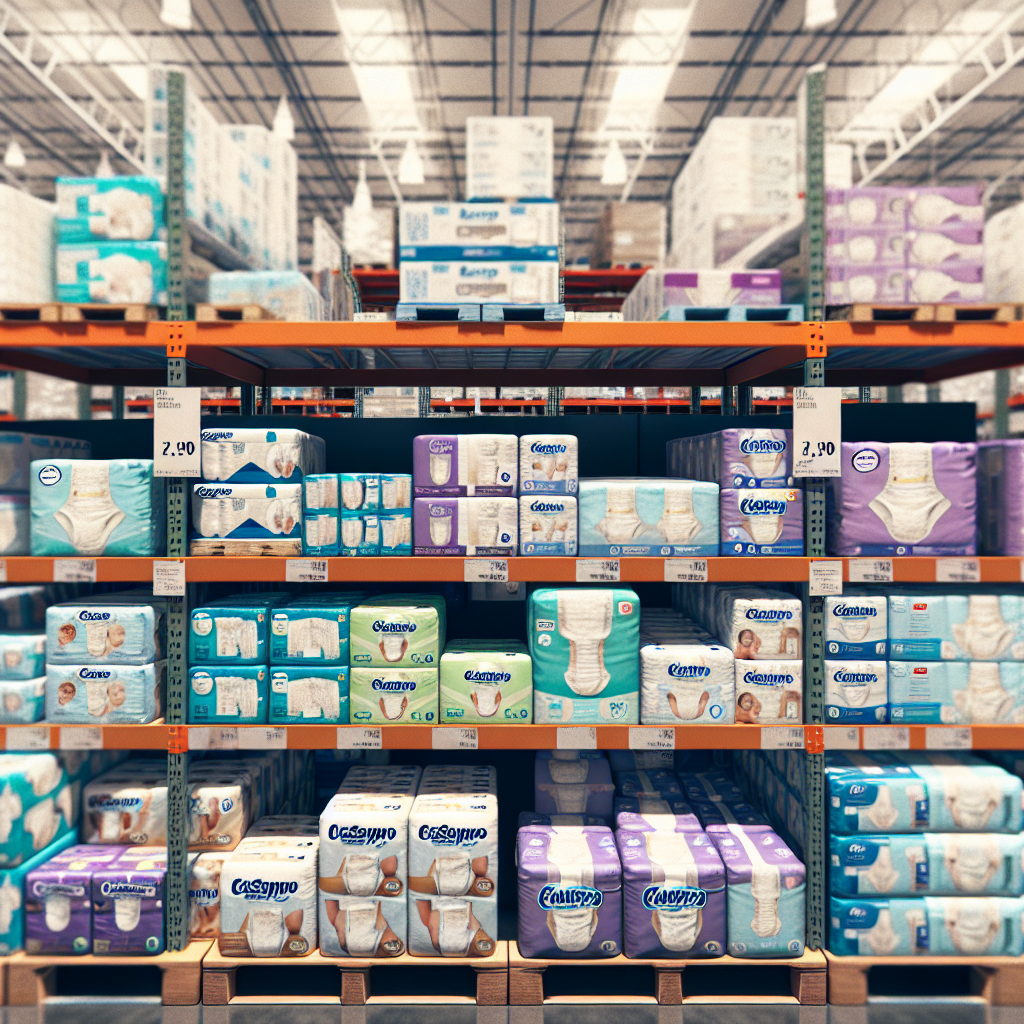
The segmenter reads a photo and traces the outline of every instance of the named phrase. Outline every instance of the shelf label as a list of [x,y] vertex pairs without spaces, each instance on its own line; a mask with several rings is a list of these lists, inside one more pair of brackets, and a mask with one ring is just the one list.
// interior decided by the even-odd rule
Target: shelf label
[[154,560],[152,564],[153,572],[153,596],[160,596],[181,597],[185,596],[185,562],[181,560]]
[[805,745],[804,732],[803,727],[783,727],[768,726],[760,728],[760,750],[777,750],[782,749],[803,750]]
[[53,568],[53,582],[58,583],[89,582],[96,582],[96,559],[54,559]]
[[809,595],[816,596],[841,595],[843,591],[843,561],[810,561],[809,566]]
[[328,561],[324,559],[286,559],[286,582],[307,583],[328,581]]
[[906,727],[874,726],[863,727],[863,750],[910,750],[910,730]]
[[59,734],[59,748],[63,750],[94,750],[103,748],[103,732],[101,727],[61,727]]
[[860,730],[856,727],[823,727],[823,742],[825,750],[856,750],[860,748]]
[[382,749],[382,731],[380,727],[349,727],[337,727],[337,749]]
[[664,580],[669,583],[682,582],[688,582],[697,583],[708,582],[708,564],[707,559],[691,559],[669,558],[664,560]]
[[937,558],[936,563],[936,582],[965,583],[974,583],[981,582],[980,561],[976,559],[962,558]]
[[15,727],[9,726],[6,729],[5,750],[22,752],[33,751],[44,751],[50,749],[50,728],[46,726]]
[[435,750],[478,750],[478,735],[476,727],[434,727],[431,731],[431,747]]
[[618,559],[577,559],[575,563],[575,579],[577,583],[598,582],[620,582],[620,563]]
[[793,476],[798,478],[815,477],[839,477],[841,449],[841,403],[842,389],[837,387],[795,387],[793,393]]
[[662,750],[671,751],[675,749],[675,727],[660,728],[644,727],[630,727],[628,737],[629,750]]
[[563,750],[597,750],[597,740],[596,727],[558,727],[556,731],[556,749]]
[[234,727],[190,727],[188,731],[188,746],[190,751],[207,750],[238,750],[238,729]]
[[925,745],[927,750],[972,750],[972,731],[970,727],[926,727],[925,732]]
[[0,583],[6,583],[8,579],[7,574],[7,559],[0,559]]
[[470,583],[477,582],[507,582],[509,577],[508,572],[508,559],[464,559],[464,582]]
[[153,416],[154,456],[154,477],[201,477],[200,412],[201,388],[175,387],[171,388],[158,388],[154,390]]
[[264,726],[238,729],[238,749],[256,750],[267,749],[287,749],[287,730],[283,727],[268,728]]
[[849,559],[849,582],[854,583],[874,583],[893,582],[893,560],[889,558],[876,558],[870,559],[861,558],[857,559]]

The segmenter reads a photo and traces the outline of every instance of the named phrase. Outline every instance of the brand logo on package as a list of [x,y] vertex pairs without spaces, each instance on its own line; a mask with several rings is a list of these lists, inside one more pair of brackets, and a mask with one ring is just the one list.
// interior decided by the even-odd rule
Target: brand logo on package
[[745,612],[745,617],[750,620],[766,622],[775,622],[785,620],[793,619],[793,611],[784,609],[772,609],[748,608]]
[[459,214],[459,218],[463,220],[480,221],[493,221],[497,219],[498,215],[497,209],[475,206],[469,210],[465,207],[460,208]]
[[433,454],[448,454],[454,451],[455,443],[452,439],[435,438],[428,442],[428,451]]
[[744,438],[740,443],[739,447],[741,452],[745,454],[752,454],[781,453],[785,451],[786,445],[784,441],[775,439]]
[[870,617],[875,617],[877,614],[877,609],[871,607],[839,604],[832,609],[832,613],[835,617],[844,618],[849,617],[853,618]]
[[567,450],[567,446],[563,444],[553,443],[534,442],[530,447],[530,451],[535,454],[546,455],[551,455],[565,453]]
[[705,890],[698,888],[681,886],[673,887],[658,885],[652,885],[645,888],[641,897],[641,902],[643,907],[650,910],[661,909],[697,909],[706,906],[707,894]]
[[38,478],[41,484],[48,487],[53,486],[61,480],[62,476],[60,469],[52,464],[48,464],[40,469],[38,473]]
[[474,682],[502,683],[511,681],[511,673],[500,671],[468,670],[464,673],[464,677],[467,681]]
[[229,440],[233,438],[233,431],[227,430],[205,430],[201,432],[201,441],[214,441]]
[[748,671],[743,675],[744,682],[749,685],[761,685],[777,687],[782,686],[794,684],[794,677],[787,673],[770,673],[754,671]]
[[136,810],[142,806],[143,801],[141,797],[117,797],[107,794],[99,794],[89,796],[88,805],[91,810],[111,811],[129,811]]
[[82,622],[97,622],[106,621],[111,618],[111,613],[107,612],[103,612],[86,610],[82,610],[77,614],[77,619]]
[[460,276],[466,278],[473,278],[492,279],[497,277],[498,273],[497,268],[476,264],[464,265],[460,267]]
[[199,497],[206,498],[216,498],[233,496],[233,488],[227,487],[198,486],[195,492]]
[[211,905],[215,903],[219,903],[220,894],[218,889],[201,888],[189,891],[189,900],[195,902],[200,905]]
[[299,883],[295,881],[265,881],[261,879],[237,879],[232,880],[231,889],[232,895],[241,896],[247,900],[285,902],[298,891]]
[[877,676],[875,673],[846,671],[839,669],[833,675],[834,680],[839,683],[871,683],[877,681]]
[[429,516],[433,518],[452,517],[454,510],[453,506],[436,504],[429,505]]
[[434,846],[471,846],[487,838],[488,832],[487,828],[469,828],[444,825],[431,826],[425,824],[419,828],[418,839],[431,842]]
[[701,664],[685,664],[673,663],[668,668],[668,672],[669,676],[679,679],[691,679],[704,678],[710,675],[711,671],[708,666]]
[[109,670],[97,668],[82,667],[77,674],[78,678],[85,680],[100,680],[113,678],[115,674]]
[[878,468],[880,461],[880,456],[875,450],[869,449],[862,449],[854,454],[851,460],[851,464],[855,471],[862,473],[866,473],[871,472]]
[[739,509],[742,515],[752,516],[785,515],[787,502],[778,499],[758,498],[747,498],[740,500]]
[[537,899],[538,905],[543,909],[592,908],[599,908],[603,902],[603,893],[599,890],[591,887],[581,886],[563,886],[559,884],[546,884],[540,889]]
[[44,897],[48,895],[63,895],[71,897],[84,897],[86,893],[85,886],[66,883],[49,883],[41,881],[35,881],[32,886],[33,896]]
[[383,620],[378,620],[373,623],[372,628],[374,632],[379,633],[399,633],[398,634],[415,632],[418,624],[410,622],[391,622]]
[[556,502],[548,502],[537,500],[530,505],[530,510],[534,512],[564,512],[565,508],[564,503]]
[[416,690],[416,682],[405,680],[388,680],[377,678],[372,681],[371,688],[376,691],[397,692],[410,692]]
[[157,894],[156,886],[124,882],[103,881],[100,887],[101,893],[105,896],[131,896],[145,898],[155,898]]
[[371,846],[379,848],[396,839],[398,833],[394,827],[339,826],[331,823],[328,830],[328,839],[348,845]]

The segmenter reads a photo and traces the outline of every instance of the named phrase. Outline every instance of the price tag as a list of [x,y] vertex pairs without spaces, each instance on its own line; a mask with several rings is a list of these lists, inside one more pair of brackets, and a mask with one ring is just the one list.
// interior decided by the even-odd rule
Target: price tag
[[8,726],[6,730],[5,747],[6,751],[44,751],[50,749],[50,728],[46,726],[13,727]]
[[7,574],[7,559],[0,559],[0,583],[6,583],[8,579]]
[[188,745],[190,751],[203,750],[238,750],[238,729],[234,727],[190,727],[188,733]]
[[849,559],[849,579],[851,583],[893,582],[893,560],[889,558],[879,558],[875,559]]
[[559,727],[556,731],[556,749],[565,750],[597,750],[597,740],[596,727]]
[[575,578],[577,583],[594,582],[620,582],[620,563],[618,559],[577,559],[575,565]]
[[670,558],[664,560],[664,580],[669,583],[682,582],[692,582],[697,583],[708,582],[708,563],[706,559],[686,559]]
[[155,388],[154,395],[153,434],[154,438],[154,477],[201,477],[200,414],[201,388],[175,387],[171,388]]
[[55,559],[53,565],[53,582],[58,583],[85,582],[96,582],[96,559]]
[[762,750],[775,750],[782,749],[803,750],[805,745],[804,730],[800,727],[761,727],[760,744]]
[[843,584],[842,573],[843,565],[841,561],[810,561],[809,566],[809,592],[811,596],[841,595],[843,591]]
[[286,559],[286,581],[299,583],[322,582],[328,582],[328,563],[326,559]]
[[855,750],[860,748],[860,730],[856,727],[823,727],[823,742],[825,750]]
[[478,750],[478,736],[476,727],[434,727],[432,731],[431,744],[433,750]]
[[464,582],[470,583],[477,582],[508,582],[508,563],[507,559],[464,559]]
[[969,583],[981,582],[980,561],[976,559],[946,558],[937,558],[936,563],[936,582]]
[[927,727],[925,731],[925,745],[927,750],[972,750],[972,731],[970,727]]
[[91,750],[103,748],[103,733],[101,727],[61,727],[59,737],[59,748],[63,750]]
[[249,749],[253,750],[268,749],[287,749],[287,730],[283,727],[270,728],[260,727],[238,729],[238,749]]
[[337,749],[382,749],[382,728],[346,727],[338,727],[337,732]]
[[664,750],[671,751],[675,749],[675,731],[674,727],[662,728],[629,727],[628,742],[630,750]]
[[798,478],[811,477],[839,477],[841,449],[841,388],[821,387],[798,387],[793,389],[793,476]]
[[910,750],[910,733],[907,727],[869,726],[863,728],[863,750]]
[[153,565],[153,596],[169,596],[173,597],[185,595],[185,562],[181,560],[154,560]]

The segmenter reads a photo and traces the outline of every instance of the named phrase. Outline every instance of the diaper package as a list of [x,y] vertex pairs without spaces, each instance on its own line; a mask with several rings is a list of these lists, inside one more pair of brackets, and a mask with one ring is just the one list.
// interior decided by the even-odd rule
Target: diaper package
[[0,680],[0,724],[25,724],[42,721],[45,710],[46,677],[42,676],[36,679],[14,680]]
[[1023,916],[1024,899],[1002,897],[949,897],[841,899],[833,896],[830,902],[830,950],[836,955],[936,955],[963,956],[996,955],[1019,956],[1024,948]]
[[518,891],[518,940],[520,954],[525,957],[576,958],[613,957],[622,952],[622,868],[612,831],[607,827],[533,826],[519,829],[517,836]]
[[144,665],[79,665],[47,664],[45,687],[46,718],[49,723],[68,725],[147,724],[163,714],[167,662],[161,661]]
[[341,507],[340,500],[339,475],[335,473],[325,474],[304,474],[303,479],[303,512],[331,512],[338,513]]
[[379,508],[382,513],[405,511],[410,511],[412,507],[413,485],[412,476],[408,474],[382,473],[379,477]]
[[439,723],[444,724],[532,723],[533,712],[532,661],[525,645],[517,641],[448,641],[440,660],[439,683]]
[[193,939],[214,939],[220,936],[220,884],[223,865],[227,858],[227,853],[217,852],[200,853],[191,864],[189,883],[189,936]]
[[584,557],[625,556],[673,556],[686,555],[713,556],[719,554],[719,489],[717,484],[686,480],[624,478],[581,479],[579,498],[579,554]]
[[22,865],[56,840],[72,832],[77,820],[78,807],[67,775],[57,757],[48,753],[0,755],[0,866],[10,868]]
[[668,441],[666,451],[669,476],[715,481],[722,488],[764,488],[773,489],[793,487],[792,466],[792,431],[779,429],[731,428],[706,434],[699,434]]
[[0,555],[21,556],[31,554],[31,515],[28,495],[18,494],[0,494]]
[[189,662],[193,664],[231,663],[236,664],[267,664],[269,654],[268,627],[271,612],[269,604],[254,602],[241,595],[237,604],[207,605],[193,610],[190,619],[188,650]]
[[26,680],[35,679],[44,674],[45,668],[46,634],[40,631],[34,630],[0,633],[0,680]]
[[350,670],[350,719],[353,724],[437,724],[439,706],[438,669],[434,667],[363,667],[353,666]]
[[881,661],[836,661],[826,660],[824,664],[825,670],[825,714],[828,721],[842,724],[853,723],[874,724],[885,723],[888,719],[888,702],[887,662]]
[[379,554],[386,557],[412,556],[413,533],[412,528],[413,523],[411,508],[389,511],[382,510],[378,516],[380,544]]
[[518,486],[519,439],[513,434],[464,434],[460,435],[420,435],[413,439],[413,488],[415,496],[434,497],[481,496],[516,496]]
[[264,665],[246,665],[236,663],[204,666],[189,666],[188,722],[196,724],[225,724],[236,725],[265,723],[268,719],[268,668]]
[[535,759],[534,780],[534,810],[544,814],[585,814],[610,819],[613,813],[613,801],[615,790],[608,761],[602,758],[539,758]]
[[127,594],[123,603],[115,603],[117,595],[98,595],[80,600],[51,605],[46,610],[46,662],[50,665],[141,665],[158,660],[163,656],[166,627],[163,602],[129,602]]
[[833,659],[856,659],[860,660],[883,659],[888,658],[888,600],[886,596],[864,590],[846,589],[842,596],[825,596],[824,601],[825,631],[825,652],[827,657]]
[[894,723],[967,724],[1024,723],[1024,665],[1012,662],[901,662],[889,663],[889,692],[890,720]]
[[420,768],[399,769],[382,767],[377,785],[370,788],[350,771],[343,789],[331,799],[320,816],[319,925],[321,954],[328,956],[388,957],[401,955],[406,949],[407,919],[409,816],[420,775]]
[[105,241],[88,244],[58,244],[56,251],[56,292],[58,302],[87,303],[167,305],[167,244],[162,241]]
[[192,528],[195,536],[204,538],[267,539],[302,538],[301,484],[205,483],[193,486],[192,505]]
[[342,512],[338,524],[339,533],[337,554],[350,557],[372,557],[381,555],[381,524],[379,515],[375,512],[371,513],[361,512]]
[[516,498],[465,497],[455,498],[434,498],[418,497],[414,500],[413,518],[414,555],[451,555],[472,557],[489,555],[506,557],[517,554],[519,541],[518,525],[519,507]]
[[1021,862],[1024,851],[1024,836],[994,833],[980,834],[944,834],[931,833],[921,835],[831,836],[831,892],[843,896],[870,895],[908,896],[921,895],[946,896],[1020,896],[1024,891]]
[[340,473],[338,477],[339,510],[343,512],[377,511],[380,507],[380,478],[379,474],[354,473]]
[[803,607],[800,599],[789,594],[751,588],[722,588],[718,593],[718,605],[713,623],[724,645],[732,649],[736,662],[750,660],[795,661],[803,658],[802,614]]
[[723,489],[721,493],[720,513],[721,553],[729,556],[770,555],[804,555],[803,491],[796,489]]
[[302,553],[319,557],[334,557],[340,555],[339,532],[339,517],[336,511],[326,511],[312,512],[305,511],[303,517]]
[[713,642],[709,643],[646,643],[640,649],[640,719],[646,724],[732,724],[735,720],[735,671],[733,654],[729,649]]
[[495,768],[482,771],[433,764],[424,770],[419,792],[410,811],[408,859],[408,952],[420,956],[489,957],[496,951],[498,930],[498,807]]
[[347,665],[349,661],[349,627],[350,603],[339,600],[335,603],[307,602],[297,600],[290,604],[276,607],[270,613],[269,655],[271,665]]
[[319,837],[278,837],[245,838],[223,864],[221,877],[219,953],[226,956],[295,957],[310,955],[317,947],[317,882]]
[[888,599],[891,657],[909,661],[1024,661],[1024,596],[1017,594],[974,593],[971,587],[967,593],[962,591],[943,594],[910,592],[891,594]]
[[703,827],[686,803],[679,799],[663,800],[658,796],[641,793],[629,798],[615,797],[615,831],[630,832],[667,831],[702,833]]
[[29,493],[31,484],[31,462],[54,460],[89,460],[91,456],[91,443],[85,440],[4,430],[0,434],[0,490],[6,495]]
[[913,443],[843,442],[841,456],[841,477],[831,481],[828,493],[828,531],[830,552],[839,555],[972,555],[976,553],[977,502],[976,485],[976,444],[955,442]]
[[57,177],[56,182],[57,222],[57,240],[63,244],[80,244],[100,240],[150,241],[166,236],[163,196],[158,178],[139,175],[84,178]]
[[750,724],[775,725],[800,724],[803,720],[803,662],[791,660],[760,660],[756,662],[737,660],[735,664],[735,688],[736,700],[735,721]]
[[320,665],[290,666],[272,665],[270,669],[269,720],[270,724],[349,724],[349,686],[347,666]]
[[519,553],[523,555],[577,556],[577,500],[571,496],[524,494],[519,499]]
[[539,589],[530,593],[527,618],[527,629],[534,674],[534,720],[539,724],[599,724],[604,723],[637,724],[639,719],[639,599],[631,589]]
[[31,554],[37,556],[125,556],[146,557],[165,554],[166,517],[163,480],[153,477],[153,461],[145,459],[85,460],[58,459],[53,461],[38,460],[31,463],[30,501],[31,509]]
[[625,771],[661,769],[668,770],[674,769],[675,762],[674,751],[670,750],[637,751],[627,750],[609,750],[607,755],[613,774]]
[[445,641],[445,599],[436,595],[390,595],[369,599],[352,607],[350,614],[350,649],[352,666],[405,667],[437,667]]
[[639,769],[620,772],[616,774],[615,779],[617,793],[627,796],[640,794],[649,795],[655,794],[670,799],[682,798],[682,791],[679,781],[671,769]]
[[155,955],[164,951],[164,908],[166,900],[167,852],[165,848],[142,847],[123,849],[115,863],[92,873],[91,890],[93,906],[92,952],[97,955]]
[[167,791],[166,762],[153,759],[127,761],[86,784],[82,792],[83,825],[82,838],[88,844],[100,844],[152,846],[167,845]]
[[988,555],[1024,556],[1024,442],[1018,439],[979,442],[977,456],[979,553]]
[[616,834],[617,849],[622,863],[624,928],[623,942],[625,955],[632,958],[655,957],[710,957],[723,955],[726,947],[726,902],[725,869],[717,850],[706,834],[680,832],[670,828],[645,831],[620,830]]
[[225,429],[219,428],[201,430],[201,451],[202,473],[204,481],[243,484],[300,484],[306,474],[320,474],[324,473],[325,447],[323,439],[293,428],[273,429],[252,428]]
[[522,495],[549,494],[575,495],[579,486],[578,461],[578,438],[571,435],[539,434],[528,434],[519,437],[519,487]]

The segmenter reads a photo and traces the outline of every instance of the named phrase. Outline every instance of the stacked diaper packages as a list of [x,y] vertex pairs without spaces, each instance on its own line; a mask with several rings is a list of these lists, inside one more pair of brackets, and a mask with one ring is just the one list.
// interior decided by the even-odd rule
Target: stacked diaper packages
[[48,753],[0,755],[0,867],[11,868],[21,865],[61,837],[72,833],[78,819],[78,808],[68,775],[57,756]]
[[116,862],[93,872],[91,882],[92,912],[92,953],[99,955],[156,955],[164,951],[164,909],[166,902],[167,850],[162,847],[140,847],[122,850]]
[[[414,554],[430,556],[511,556],[517,553],[519,545],[519,504],[514,497],[416,497],[413,504],[413,522]],[[569,531],[567,523],[562,537]]]
[[522,494],[519,500],[519,551],[520,555],[576,556],[578,550],[577,537],[577,526],[578,510],[576,498],[567,494]]
[[1024,554],[1024,480],[1024,440],[998,440],[978,443],[977,455],[978,515],[979,554],[1020,556]]
[[42,720],[45,709],[45,664],[46,634],[38,631],[0,633],[0,724],[25,724]]
[[631,589],[568,589],[539,589],[530,593],[527,618],[528,642],[533,661],[534,719],[538,724],[639,724],[639,599]]
[[343,473],[308,476],[303,480],[304,549],[307,554],[327,556],[338,555],[365,556],[402,556],[412,554],[412,477],[400,474]]
[[280,555],[297,555],[302,553],[302,483],[288,484],[239,483],[203,483],[192,486],[192,538],[189,552],[194,555],[246,555],[257,554]]
[[[807,802],[806,757],[802,751],[744,751],[734,754],[734,774],[750,801],[766,818],[774,831],[782,837],[792,849],[802,849],[805,843],[806,807]],[[755,824],[748,819],[749,826]]]
[[127,176],[83,178],[60,177],[56,178],[57,236],[59,244],[81,244],[96,241],[153,241],[167,238],[161,182],[155,177],[131,175]]
[[218,427],[201,431],[201,470],[204,481],[243,484],[271,483],[284,484],[300,484],[305,475],[324,473],[325,447],[323,439],[296,429],[284,428],[267,429],[254,428],[223,429]]
[[420,435],[413,440],[413,489],[416,497],[515,497],[518,491],[519,440],[515,435],[499,434],[465,434],[461,435]]
[[841,476],[831,482],[827,493],[829,552],[839,555],[974,555],[977,549],[976,444],[955,442],[913,443],[843,442],[841,452]]
[[30,470],[31,554],[38,556],[126,556],[145,557],[163,554],[165,547],[166,519],[163,481],[154,477],[152,459],[79,460],[60,458],[32,461]]
[[533,723],[532,660],[525,645],[517,641],[462,640],[448,642],[440,659],[439,684],[439,723],[444,724]]
[[842,596],[827,596],[824,600],[825,630],[825,653],[827,658],[846,660],[885,660],[889,658],[888,596],[863,588],[845,588]]
[[575,495],[579,487],[578,464],[578,438],[571,435],[530,434],[519,437],[519,487],[521,495]]
[[609,763],[603,756],[589,757],[578,756],[583,752],[557,750],[538,754],[535,760],[534,781],[534,811],[549,815],[580,814],[598,817],[604,822],[611,822],[615,789]]

